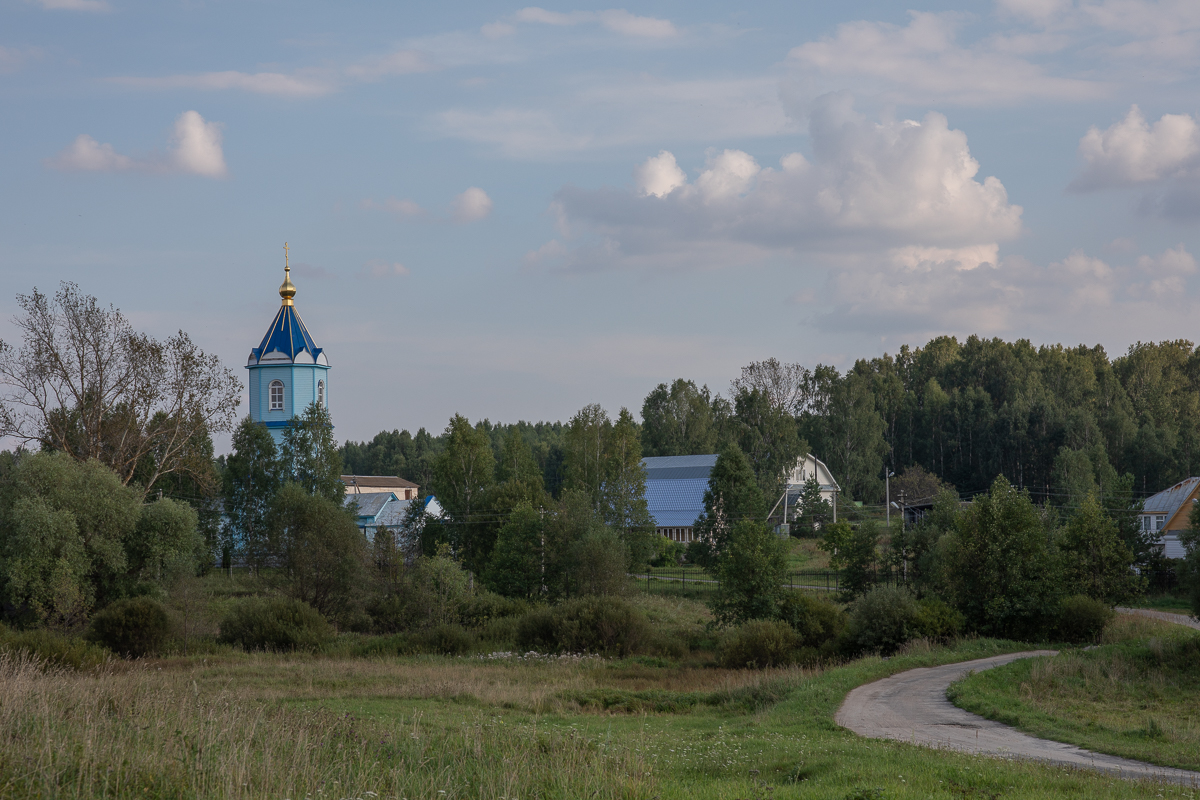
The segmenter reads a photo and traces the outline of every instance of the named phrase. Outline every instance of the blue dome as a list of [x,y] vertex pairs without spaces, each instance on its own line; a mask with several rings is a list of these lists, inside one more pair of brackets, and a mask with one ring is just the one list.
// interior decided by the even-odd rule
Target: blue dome
[[249,364],[253,365],[264,361],[273,362],[308,363],[328,364],[322,348],[317,347],[294,306],[289,303],[281,306],[275,318],[258,347],[252,349]]

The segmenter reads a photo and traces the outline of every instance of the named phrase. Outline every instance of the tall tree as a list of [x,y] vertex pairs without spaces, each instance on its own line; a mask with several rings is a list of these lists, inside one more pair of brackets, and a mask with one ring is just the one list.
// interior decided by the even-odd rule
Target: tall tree
[[799,458],[807,448],[807,443],[799,438],[795,419],[791,412],[773,405],[768,395],[759,389],[740,389],[734,400],[734,414],[730,422],[732,436],[748,460],[764,497],[773,500],[782,492],[787,475],[795,468]]
[[101,307],[95,297],[81,293],[77,285],[63,282],[52,299],[38,291],[16,297],[23,313],[12,320],[23,337],[19,350],[0,340],[0,435],[60,450],[81,461],[95,458],[113,470],[127,486],[138,476],[143,496],[151,491],[162,476],[175,473],[190,474],[198,480],[208,479],[210,466],[194,458],[193,438],[232,429],[241,392],[241,382],[213,356],[203,353],[182,330],[163,343],[135,331],[118,309]]
[[333,427],[328,408],[313,402],[305,410],[303,415],[292,418],[283,430],[279,456],[281,473],[284,479],[295,482],[311,495],[324,497],[338,505],[342,502],[345,492],[345,485],[341,482],[342,468],[341,456],[333,436]]
[[1063,577],[1067,594],[1082,594],[1114,604],[1126,600],[1138,591],[1137,580],[1131,569],[1134,557],[1121,541],[1117,526],[1106,514],[1097,496],[1092,493],[1084,497],[1078,509],[1056,539]]
[[574,415],[566,432],[566,470],[568,487],[587,494],[595,509],[598,513],[602,506],[602,489],[605,477],[606,444],[612,424],[607,412],[597,404],[588,404]]
[[696,538],[688,550],[689,557],[705,566],[711,566],[727,546],[731,530],[739,521],[762,521],[767,511],[762,493],[748,460],[736,444],[730,444],[719,456],[710,474],[708,487],[704,496],[705,511],[697,520],[694,527]]
[[676,379],[670,386],[661,383],[646,396],[642,407],[642,442],[645,457],[710,454],[719,450],[721,426],[729,413],[728,402],[719,396],[712,396],[707,386],[698,388],[692,380]]
[[773,357],[764,361],[754,362],[742,368],[740,376],[732,382],[732,393],[736,396],[744,392],[757,391],[764,396],[772,408],[794,415],[801,402],[806,387],[812,379],[812,371],[800,364],[782,363]]
[[655,526],[645,499],[646,471],[642,461],[641,448],[638,428],[629,411],[624,407],[619,412],[618,419],[608,434],[605,448],[604,481],[602,492],[603,517],[606,523],[616,531],[628,550],[633,564],[642,567],[655,551]]
[[232,443],[233,453],[227,457],[223,476],[225,517],[223,546],[228,550],[230,558],[235,553],[242,555],[248,563],[257,568],[265,567],[272,552],[267,518],[271,502],[281,484],[277,449],[270,433],[264,424],[246,416],[234,432]]
[[456,413],[451,419],[444,434],[446,445],[434,464],[433,487],[442,506],[451,517],[455,526],[455,537],[463,559],[469,568],[481,571],[494,543],[495,529],[487,520],[477,519],[476,515],[485,509],[486,496],[494,481],[495,460],[488,436],[480,426],[472,426],[468,419]]

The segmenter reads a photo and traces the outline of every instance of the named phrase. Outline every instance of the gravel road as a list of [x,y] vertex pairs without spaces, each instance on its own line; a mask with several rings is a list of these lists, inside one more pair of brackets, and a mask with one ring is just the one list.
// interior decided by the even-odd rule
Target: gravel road
[[1200,773],[1163,767],[1088,751],[1075,746],[1036,738],[997,722],[988,720],[955,707],[945,698],[948,686],[971,671],[979,671],[1028,657],[1054,655],[1056,651],[1041,650],[1004,655],[938,667],[913,669],[854,689],[847,696],[835,717],[838,724],[864,737],[892,739],[932,747],[1005,758],[1033,760],[1107,772],[1129,779],[1155,779],[1200,788]]

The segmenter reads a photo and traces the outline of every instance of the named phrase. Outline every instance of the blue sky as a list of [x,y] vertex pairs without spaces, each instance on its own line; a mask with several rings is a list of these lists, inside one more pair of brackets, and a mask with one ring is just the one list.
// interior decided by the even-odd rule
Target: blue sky
[[724,392],[743,364],[765,358],[841,366],[943,333],[1104,345],[1114,355],[1138,340],[1194,338],[1200,185],[1200,4],[1178,0],[1004,0],[994,3],[643,3],[634,5],[372,4],[0,0],[0,338],[13,339],[14,294],[71,280],[161,338],[181,327],[238,372],[275,312],[285,241],[290,242],[298,309],[332,361],[331,405],[340,438],[364,439],[385,428],[441,429],[452,412],[496,420],[565,419],[588,401],[636,410],[654,384],[685,376]]

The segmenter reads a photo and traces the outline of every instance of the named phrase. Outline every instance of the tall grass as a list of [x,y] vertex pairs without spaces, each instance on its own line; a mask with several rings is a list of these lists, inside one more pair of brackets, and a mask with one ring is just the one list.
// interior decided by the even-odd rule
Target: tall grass
[[50,669],[28,657],[4,654],[0,662],[0,796],[81,798],[436,797],[512,798],[517,796],[621,798],[651,796],[656,781],[634,746],[618,745],[577,733],[540,730],[536,723],[516,726],[480,714],[451,725],[424,724],[420,716],[366,720],[318,708],[309,710],[259,702],[231,685],[217,691],[203,691],[188,673],[153,669],[103,670],[86,674]]

